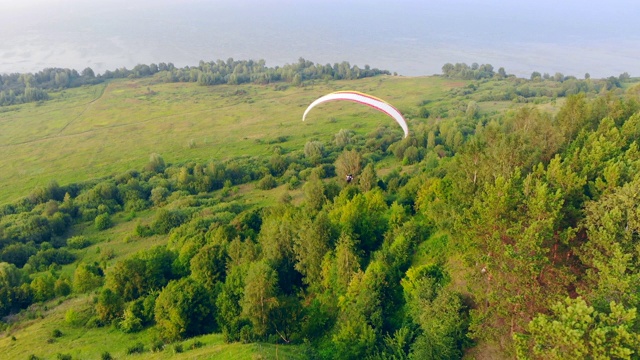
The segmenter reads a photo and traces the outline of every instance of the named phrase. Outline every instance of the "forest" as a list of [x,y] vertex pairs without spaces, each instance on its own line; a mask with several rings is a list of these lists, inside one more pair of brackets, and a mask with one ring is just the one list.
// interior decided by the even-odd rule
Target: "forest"
[[[114,332],[130,336],[145,332],[152,335],[118,353],[105,350],[93,356],[108,360],[141,353],[185,353],[205,346],[198,337],[216,333],[228,344],[273,344],[292,349],[292,359],[449,359],[474,358],[561,359],[636,359],[640,351],[640,321],[637,317],[640,262],[640,82],[625,75],[603,79],[532,75],[531,79],[518,79],[488,65],[444,64],[442,77],[469,81],[465,86],[448,90],[447,101],[460,100],[456,107],[445,101],[423,101],[412,108],[411,135],[405,140],[393,126],[381,126],[368,133],[346,128],[332,135],[308,140],[302,149],[292,150],[275,140],[269,157],[241,156],[218,161],[171,163],[155,152],[144,167],[85,182],[62,184],[54,181],[0,207],[0,338],[0,347],[20,347],[20,330],[52,308],[79,299],[87,300],[67,309],[46,341],[64,344],[67,328]],[[390,74],[386,71],[342,64],[319,66],[302,59],[296,64],[270,70],[261,62],[228,60],[181,69],[166,65],[140,65],[132,70],[108,72],[101,76],[70,74],[63,86],[122,78],[152,76],[159,81],[197,83],[201,85],[286,82],[299,86],[321,79],[337,81]],[[58,71],[3,77],[1,103],[14,93],[13,104],[25,102],[27,89],[60,89]],[[128,246],[151,243],[118,260],[97,237],[78,234],[82,228],[101,235],[122,227],[117,240]],[[239,189],[250,187],[254,194],[284,188],[279,198],[260,204],[244,202]],[[481,112],[478,102],[508,101],[518,105],[503,111]],[[53,358],[38,348],[28,348],[28,359]],[[84,358],[70,349],[55,354],[59,359]],[[559,110],[552,113],[539,106],[560,101]],[[345,183],[345,175],[354,174],[354,182]]]

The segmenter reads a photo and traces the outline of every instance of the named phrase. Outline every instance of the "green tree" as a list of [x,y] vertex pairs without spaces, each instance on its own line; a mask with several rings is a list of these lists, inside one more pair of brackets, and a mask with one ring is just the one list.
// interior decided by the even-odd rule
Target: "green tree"
[[640,288],[640,273],[635,267],[639,259],[636,234],[640,229],[639,195],[637,190],[640,185],[640,179],[636,178],[632,181],[614,189],[611,193],[603,195],[599,200],[587,203],[585,207],[586,215],[584,223],[589,239],[583,244],[577,252],[583,264],[587,266],[586,279],[587,285],[582,292],[584,297],[598,308],[606,306],[612,301],[627,307],[637,307],[640,303],[640,297],[635,289]]
[[376,187],[377,187],[378,179],[373,164],[369,163],[364,169],[362,173],[358,178],[358,186],[360,187],[361,191],[366,192]]
[[67,240],[67,245],[69,248],[76,249],[82,249],[87,247],[91,245],[91,241],[84,236],[74,236],[68,239]]
[[278,277],[276,271],[265,262],[261,261],[250,265],[245,281],[244,296],[241,303],[242,309],[242,315],[252,323],[255,334],[259,336],[265,336],[271,328],[272,312],[278,305],[277,295],[278,289],[277,285],[278,281]]
[[342,148],[343,148],[351,142],[351,133],[350,131],[345,129],[341,129],[334,137],[334,141],[337,147]]
[[95,264],[88,264],[83,262],[79,264],[74,273],[73,284],[74,291],[77,293],[84,293],[92,290],[99,287],[103,284],[103,272],[101,268]]
[[110,217],[108,213],[104,213],[97,216],[94,221],[95,227],[98,230],[104,230],[112,226],[112,222]]
[[95,307],[96,314],[101,321],[108,323],[121,317],[123,312],[124,306],[124,302],[121,296],[115,292],[108,288],[101,291],[98,297],[98,300]]
[[636,308],[628,309],[621,305],[611,301],[607,312],[599,312],[585,302],[582,298],[572,299],[567,298],[564,302],[559,302],[552,306],[552,315],[537,315],[528,325],[526,333],[515,335],[518,359],[631,359],[640,352],[640,336],[635,330]]
[[163,172],[166,166],[164,161],[162,157],[158,154],[153,152],[150,156],[149,161],[145,167],[145,170],[158,173]]
[[309,209],[316,211],[319,211],[323,206],[326,203],[327,199],[324,193],[325,189],[324,184],[315,171],[313,172],[308,180],[303,187],[303,191],[305,196],[305,202]]
[[270,174],[266,174],[256,185],[257,190],[258,189],[265,190],[269,190],[274,188],[277,186],[277,182],[275,178]]
[[168,285],[161,291],[155,302],[155,319],[162,338],[169,341],[173,341],[181,339],[185,337],[201,335],[215,329],[215,308],[210,296],[204,286],[188,276],[179,280],[170,281]]
[[359,247],[367,253],[377,248],[382,241],[388,226],[388,221],[385,217],[388,208],[381,190],[375,189],[364,194],[356,194],[351,200],[343,199],[339,199],[334,203],[334,207],[329,214],[332,223],[340,225],[342,232],[348,234],[355,239],[359,239]]
[[405,150],[403,154],[404,155],[403,160],[403,164],[405,165],[409,165],[417,163],[420,159],[420,154],[418,149],[414,146],[410,146],[405,149]]
[[70,294],[72,290],[71,284],[69,280],[65,277],[61,277],[56,280],[56,281],[54,285],[54,290],[55,296],[66,296]]
[[14,264],[10,264],[6,262],[0,262],[0,315],[7,315],[14,309],[20,308],[23,305],[28,305],[31,303],[31,299],[27,299],[28,304],[21,304],[20,297],[22,287],[24,286],[30,295],[31,289],[28,284],[25,283],[26,278],[21,270],[17,268]]
[[263,257],[277,273],[280,287],[286,293],[290,293],[296,285],[300,286],[301,280],[300,274],[295,270],[295,264],[294,245],[298,232],[300,221],[300,215],[293,207],[287,206],[282,206],[266,211],[258,239],[263,249]]
[[465,114],[466,114],[467,119],[474,119],[478,117],[480,108],[479,109],[479,105],[473,100],[468,103]]
[[570,95],[556,116],[557,122],[565,138],[569,140],[573,140],[579,131],[588,121],[587,112],[588,110],[585,95],[586,94]]
[[321,281],[321,268],[323,259],[325,255],[330,249],[331,244],[333,240],[333,229],[326,212],[321,211],[312,222],[309,218],[304,218],[297,236],[294,240],[293,248],[296,260],[295,269],[304,276],[303,281],[310,286],[316,286]]
[[118,261],[107,274],[106,279],[107,287],[123,297],[127,301],[135,299],[146,293],[147,288],[146,277],[146,266],[145,262],[138,258],[134,257]]
[[[479,251],[473,253],[476,259],[470,273],[474,296],[478,305],[472,312],[471,330],[476,338],[497,339],[506,335],[510,337],[525,326],[526,321],[552,304],[564,293],[564,287],[572,281],[570,273],[563,266],[552,266],[548,253],[555,244],[560,244],[576,232],[572,229],[561,229],[562,192],[550,190],[548,185],[535,174],[531,174],[523,181],[518,170],[508,178],[499,177],[492,183],[487,183],[481,193],[477,195],[470,211],[465,233],[465,239]],[[500,326],[506,321],[510,326]]]
[[162,186],[154,187],[151,191],[151,195],[150,199],[153,203],[153,204],[157,206],[162,204],[170,193],[168,189],[167,188]]
[[55,279],[52,275],[48,272],[43,275],[37,277],[31,282],[30,286],[32,290],[33,296],[33,301],[45,301],[50,299],[55,296]]
[[304,148],[304,152],[305,156],[313,162],[316,163],[324,156],[324,143],[317,141],[310,141],[305,144]]
[[140,331],[143,327],[142,323],[143,323],[142,319],[136,314],[129,305],[124,311],[122,320],[119,324],[120,329],[126,333],[132,333]]
[[460,297],[445,287],[449,281],[449,277],[439,265],[424,265],[417,267],[413,267],[409,269],[401,283],[407,305],[408,312],[412,320],[420,326],[420,331],[415,342],[411,347],[411,354],[413,358],[426,359],[460,359],[464,349],[468,344],[467,337],[468,315]]
[[244,321],[241,316],[242,309],[240,304],[244,290],[244,279],[248,265],[236,266],[231,268],[218,296],[216,299],[216,306],[218,310],[216,319],[221,328],[225,341],[231,342],[240,340],[240,329],[245,326]]
[[198,251],[198,253],[191,259],[190,263],[191,277],[202,284],[207,290],[212,291],[217,283],[223,281],[225,276],[228,256],[225,246],[222,244],[214,243],[206,245]]
[[339,178],[344,179],[349,174],[356,176],[360,172],[362,164],[362,158],[360,154],[355,150],[345,150],[340,154],[335,162],[336,172]]
[[339,294],[345,293],[352,278],[361,269],[360,260],[356,243],[350,236],[345,233],[342,233],[336,244],[335,252],[336,274],[336,288]]

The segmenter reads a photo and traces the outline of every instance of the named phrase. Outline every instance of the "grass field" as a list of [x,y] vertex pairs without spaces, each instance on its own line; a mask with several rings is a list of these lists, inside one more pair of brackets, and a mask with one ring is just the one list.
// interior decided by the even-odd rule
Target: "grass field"
[[148,160],[150,153],[159,153],[169,163],[218,160],[241,155],[257,156],[270,154],[273,147],[268,142],[287,135],[287,141],[278,145],[288,149],[301,149],[309,139],[328,140],[341,129],[346,128],[364,134],[381,124],[393,125],[385,116],[375,111],[350,103],[326,105],[311,113],[306,123],[301,122],[302,111],[314,99],[329,91],[351,89],[371,93],[391,102],[407,114],[415,113],[418,103],[424,100],[440,98],[448,89],[465,84],[436,77],[405,78],[401,77],[378,77],[359,80],[331,82],[301,87],[290,87],[283,91],[276,91],[273,85],[252,85],[204,87],[189,83],[153,83],[153,79],[117,80],[104,84],[67,90],[53,94],[53,100],[39,104],[31,103],[4,109],[0,114],[0,204],[25,196],[35,187],[55,180],[61,185],[109,175],[130,169],[140,169]]

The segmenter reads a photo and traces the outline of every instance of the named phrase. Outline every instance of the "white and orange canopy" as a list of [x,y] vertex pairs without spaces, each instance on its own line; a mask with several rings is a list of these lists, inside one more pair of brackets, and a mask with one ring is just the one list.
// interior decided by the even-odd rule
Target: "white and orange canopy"
[[400,112],[400,111],[385,101],[376,97],[366,94],[354,91],[338,91],[323,96],[312,102],[304,112],[302,120],[305,121],[307,115],[312,108],[322,103],[331,101],[344,100],[358,103],[366,105],[382,112],[393,118],[400,125],[404,132],[405,139],[409,133],[406,121]]

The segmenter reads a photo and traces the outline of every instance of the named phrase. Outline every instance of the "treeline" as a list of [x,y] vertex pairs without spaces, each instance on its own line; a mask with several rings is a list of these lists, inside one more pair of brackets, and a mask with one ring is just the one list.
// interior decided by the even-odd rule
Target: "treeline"
[[281,66],[267,67],[264,60],[236,60],[229,58],[226,62],[222,60],[207,62],[201,61],[198,66],[175,67],[173,63],[139,64],[132,69],[120,68],[112,71],[108,70],[96,76],[91,68],[85,68],[80,74],[76,70],[53,68],[48,68],[34,74],[0,74],[0,106],[12,105],[49,99],[49,91],[54,91],[102,82],[109,79],[124,78],[140,78],[154,76],[165,82],[196,82],[201,85],[212,85],[229,84],[234,85],[247,83],[266,84],[277,82],[287,82],[297,86],[307,80],[348,80],[369,77],[389,73],[389,71],[372,68],[368,65],[363,68],[345,62],[322,65],[300,58],[298,62]]
[[49,100],[49,91],[56,91],[84,85],[96,84],[104,81],[96,76],[91,68],[86,68],[80,74],[75,70],[56,68],[48,68],[34,74],[30,73],[22,74],[17,73],[7,74],[0,74],[0,106],[4,106],[45,100]]
[[[503,67],[500,67],[496,73],[492,64],[484,64],[472,63],[470,66],[465,63],[455,63],[457,64],[446,63],[441,68],[443,76],[450,78],[464,79],[469,80],[476,80],[492,78],[497,78],[501,79],[509,77],[514,77],[514,75],[509,75]],[[558,71],[553,75],[546,73],[542,74],[537,71],[533,71],[529,79],[534,81],[547,80],[561,82],[568,80],[575,80],[576,76],[566,76]],[[613,87],[620,87],[621,82],[629,81],[631,77],[626,71],[617,77],[611,76],[606,79]],[[588,80],[592,78],[589,73],[584,74],[584,80]]]
[[251,60],[244,60],[240,61],[229,58],[226,62],[222,60],[207,62],[201,61],[199,66],[176,68],[171,64],[147,65],[139,65],[130,71],[108,72],[104,74],[104,78],[117,77],[139,77],[156,74],[159,79],[166,82],[196,82],[201,85],[215,85],[226,84],[235,85],[248,83],[263,84],[278,82],[285,82],[300,85],[303,81],[314,80],[351,80],[385,74],[389,75],[389,71],[372,68],[368,65],[363,68],[345,62],[322,65],[300,58],[298,62],[280,67],[266,67],[264,60],[255,61]]
[[[449,63],[444,65],[442,69],[444,77],[455,79],[472,80],[468,85],[462,88],[451,89],[449,96],[459,102],[466,97],[478,102],[499,101],[512,101],[518,103],[533,103],[538,104],[553,101],[560,98],[582,93],[593,96],[606,92],[615,92],[622,93],[625,83],[629,84],[634,81],[627,72],[617,77],[611,77],[604,79],[593,79],[586,73],[584,79],[578,79],[574,76],[566,76],[559,72],[552,76],[547,73],[542,75],[538,72],[533,72],[530,79],[520,78],[510,75],[502,68],[495,72],[490,64],[479,65],[475,63],[470,66],[464,63],[458,63],[454,65]],[[434,113],[439,117],[446,117],[451,108],[456,108],[457,104],[448,104],[449,109],[440,105]]]

